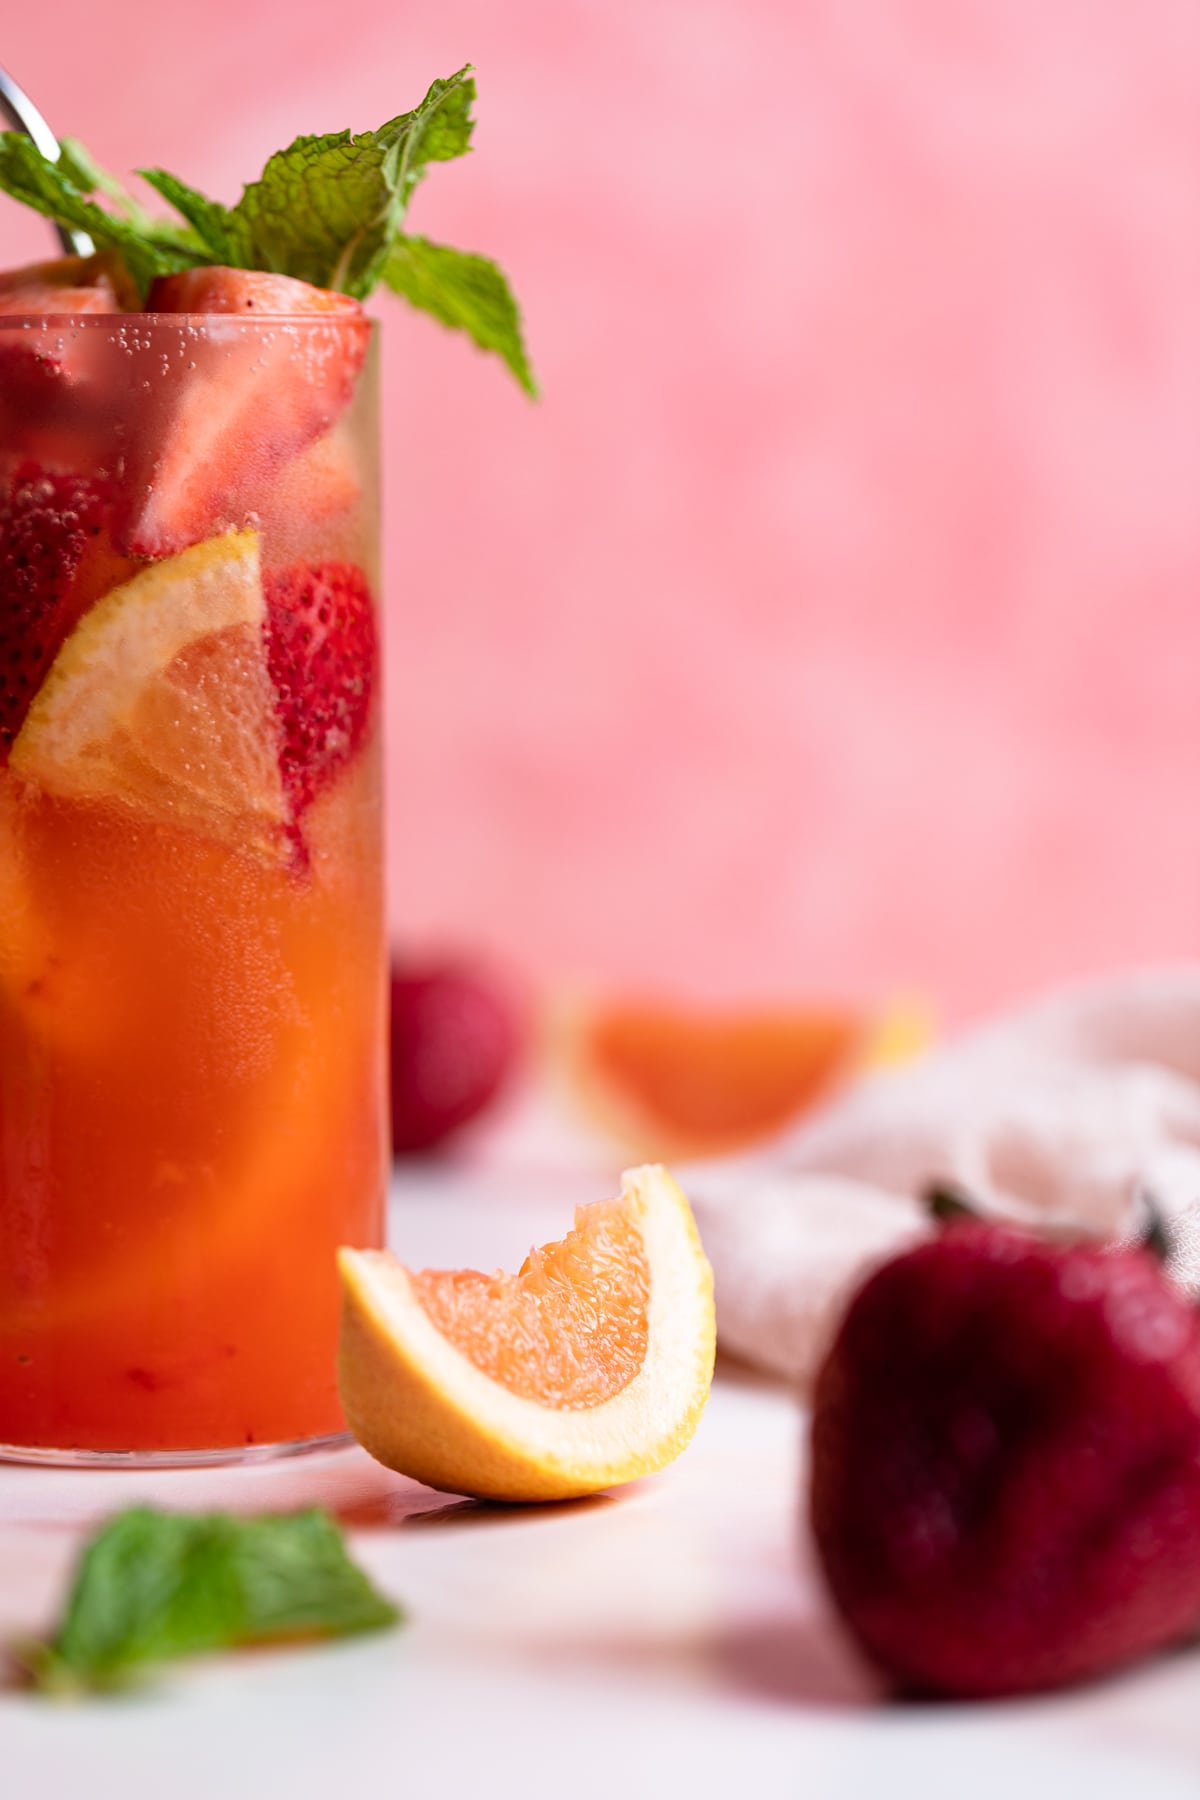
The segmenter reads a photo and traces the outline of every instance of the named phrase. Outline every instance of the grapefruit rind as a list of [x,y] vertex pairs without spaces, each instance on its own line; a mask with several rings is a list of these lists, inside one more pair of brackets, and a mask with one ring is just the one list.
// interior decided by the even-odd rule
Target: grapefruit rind
[[277,847],[288,814],[278,764],[277,731],[263,645],[264,600],[257,533],[241,531],[220,535],[146,568],[96,601],[64,643],[31,705],[9,757],[12,770],[56,798],[113,801],[162,823],[177,823],[260,851]]
[[610,1399],[582,1409],[557,1409],[520,1396],[484,1373],[440,1333],[424,1310],[402,1265],[389,1251],[339,1251],[343,1306],[339,1364],[339,1391],[350,1429],[370,1454],[388,1467],[443,1491],[508,1502],[539,1502],[583,1497],[661,1469],[681,1454],[696,1429],[711,1387],[715,1342],[712,1275],[687,1200],[665,1168],[650,1164],[622,1176],[621,1200],[641,1234],[650,1277],[646,1354],[639,1371]]

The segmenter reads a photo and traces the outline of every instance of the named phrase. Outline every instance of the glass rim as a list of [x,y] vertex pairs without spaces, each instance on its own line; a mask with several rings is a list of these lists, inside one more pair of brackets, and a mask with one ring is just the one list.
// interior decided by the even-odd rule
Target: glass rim
[[208,326],[214,321],[237,326],[283,325],[325,329],[360,329],[364,322],[374,329],[380,322],[376,317],[363,311],[349,312],[242,313],[238,312],[162,312],[150,311],[75,313],[40,310],[35,312],[0,314],[0,331],[77,328],[95,329],[172,328]]

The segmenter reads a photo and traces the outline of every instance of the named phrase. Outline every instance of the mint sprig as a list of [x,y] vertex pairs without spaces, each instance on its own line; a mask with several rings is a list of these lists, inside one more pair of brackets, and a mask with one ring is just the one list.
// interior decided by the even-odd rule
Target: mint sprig
[[523,389],[536,396],[536,383],[525,353],[517,304],[502,271],[490,259],[431,242],[425,238],[400,234],[392,243],[382,269],[383,280],[395,292],[448,327],[465,330],[477,345],[502,355]]
[[339,1528],[320,1510],[242,1519],[223,1513],[188,1515],[135,1506],[119,1514],[101,1528],[82,1553],[61,1626],[49,1641],[27,1641],[12,1648],[33,1686],[50,1695],[67,1696],[121,1689],[169,1659],[275,1640],[333,1636],[384,1628],[402,1617],[349,1558]]
[[152,230],[122,214],[107,210],[89,196],[96,189],[80,185],[86,165],[72,156],[56,163],[47,159],[29,138],[17,132],[0,132],[0,189],[61,225],[87,232],[97,245],[119,249],[131,274],[143,292],[156,276],[173,273],[208,260],[198,240],[185,228],[177,231],[168,224],[153,223]]
[[430,164],[459,157],[471,149],[475,84],[469,64],[447,79],[434,82],[419,105],[372,132],[302,136],[269,159],[259,179],[247,185],[235,207],[226,207],[165,170],[150,167],[137,172],[174,209],[182,223],[157,220],[74,139],[65,139],[59,161],[48,160],[24,135],[0,133],[0,189],[62,225],[86,231],[98,245],[119,249],[144,294],[156,277],[203,264],[269,270],[364,299],[383,280],[412,304],[501,357],[528,393],[536,392],[523,339],[519,310],[505,276],[489,259],[403,235],[408,203]]

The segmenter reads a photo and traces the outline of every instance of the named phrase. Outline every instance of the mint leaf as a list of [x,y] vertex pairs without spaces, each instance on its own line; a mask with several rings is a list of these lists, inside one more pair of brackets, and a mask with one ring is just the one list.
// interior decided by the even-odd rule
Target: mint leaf
[[89,198],[89,184],[97,170],[94,164],[88,167],[79,159],[79,147],[58,162],[49,161],[23,133],[8,130],[0,134],[0,188],[58,224],[86,231],[98,246],[110,245],[120,249],[133,276],[143,290],[157,274],[175,272],[208,259],[186,230],[155,224],[151,230],[111,212]]
[[496,264],[482,256],[439,245],[421,237],[401,235],[393,245],[383,269],[383,280],[397,293],[450,328],[466,331],[480,348],[499,354],[526,392],[536,397],[537,388],[524,345],[519,310],[506,278]]
[[365,1574],[349,1559],[341,1532],[324,1511],[312,1509],[296,1514],[240,1520],[231,1550],[251,1639],[259,1642],[281,1637],[342,1635],[381,1628],[399,1621],[399,1610],[376,1591]]
[[157,220],[74,139],[63,139],[60,161],[49,161],[24,135],[0,133],[0,189],[63,225],[85,230],[98,245],[119,248],[143,294],[156,277],[203,264],[272,271],[364,299],[381,280],[409,302],[502,358],[528,394],[537,394],[522,336],[520,315],[505,276],[489,259],[402,234],[410,197],[430,164],[462,156],[471,149],[475,84],[469,63],[449,78],[432,83],[420,105],[371,132],[303,136],[270,158],[260,178],[244,188],[237,205],[229,209],[162,168],[144,168],[138,172],[173,208],[181,222]]
[[339,1528],[320,1510],[242,1520],[229,1514],[185,1515],[138,1507],[123,1512],[103,1526],[82,1554],[61,1628],[48,1643],[32,1642],[16,1647],[16,1655],[40,1691],[60,1694],[102,1691],[124,1686],[151,1666],[173,1658],[276,1639],[337,1635],[380,1628],[395,1623],[401,1616],[349,1559]]
[[111,202],[121,216],[141,230],[153,234],[157,224],[118,179],[100,166],[79,139],[69,138],[61,139],[58,169],[84,195],[101,193]]
[[192,228],[208,255],[201,260],[230,265],[234,252],[234,236],[230,224],[230,211],[220,203],[213,201],[172,174],[158,168],[144,168],[137,171],[145,181],[163,196]]
[[238,266],[272,269],[362,298],[376,285],[390,246],[399,228],[409,195],[428,161],[452,159],[469,148],[474,87],[468,65],[446,81],[434,82],[419,107],[392,120],[377,131],[299,138],[269,160],[259,181],[247,187],[228,219]]
[[384,130],[398,132],[403,136],[404,150],[400,179],[405,203],[428,162],[452,160],[469,152],[474,125],[470,112],[477,95],[471,67],[468,63],[450,79],[434,81],[419,108],[392,121]]

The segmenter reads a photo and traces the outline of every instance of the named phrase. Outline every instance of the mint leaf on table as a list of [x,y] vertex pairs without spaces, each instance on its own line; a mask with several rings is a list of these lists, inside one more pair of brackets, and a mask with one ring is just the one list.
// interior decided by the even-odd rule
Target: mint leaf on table
[[528,393],[536,394],[515,302],[505,277],[489,259],[402,235],[408,203],[430,164],[456,158],[470,151],[476,89],[470,64],[446,79],[433,82],[419,106],[390,120],[376,131],[302,136],[270,158],[258,180],[246,186],[233,208],[213,200],[168,171],[148,167],[137,172],[180,215],[180,225],[157,220],[74,139],[65,139],[56,164],[18,133],[0,133],[0,188],[64,226],[86,230],[98,244],[120,248],[143,293],[156,276],[204,264],[267,270],[365,299],[381,280],[417,308],[468,334],[481,348],[499,354]]
[[399,1622],[401,1611],[381,1595],[349,1556],[340,1530],[324,1511],[312,1509],[292,1515],[274,1515],[238,1520],[230,1551],[253,1642],[295,1637],[344,1635],[377,1629]]
[[137,1506],[117,1515],[101,1528],[82,1553],[61,1626],[50,1642],[26,1642],[13,1649],[35,1688],[60,1697],[125,1687],[155,1665],[179,1657],[274,1640],[341,1635],[387,1627],[402,1617],[349,1558],[338,1526],[321,1510],[243,1519],[224,1513],[186,1515]]
[[479,347],[499,353],[525,391],[535,397],[538,391],[524,348],[519,311],[506,277],[495,263],[484,257],[433,243],[423,237],[401,235],[395,240],[383,268],[383,279],[390,288],[449,327],[465,330]]

